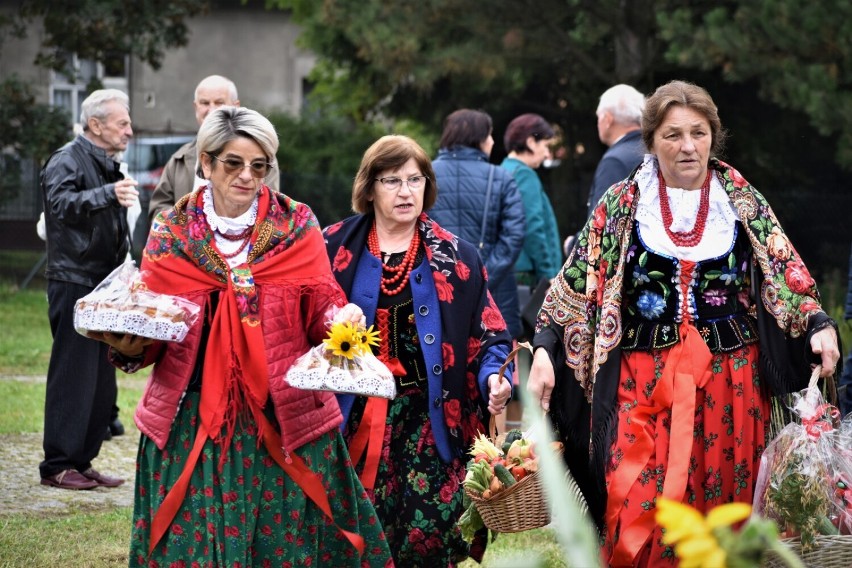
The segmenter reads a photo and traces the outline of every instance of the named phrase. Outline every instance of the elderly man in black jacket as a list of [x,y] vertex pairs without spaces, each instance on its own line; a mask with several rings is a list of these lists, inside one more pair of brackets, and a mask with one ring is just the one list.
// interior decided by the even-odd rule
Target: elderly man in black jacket
[[601,159],[596,169],[587,204],[587,216],[591,217],[593,211],[606,190],[613,184],[626,178],[642,161],[645,151],[640,134],[641,118],[646,98],[632,86],[620,84],[608,89],[601,95],[596,113],[599,139],[609,147]]
[[92,468],[91,462],[98,454],[109,425],[116,394],[115,368],[107,361],[107,344],[79,335],[72,326],[75,301],[87,294],[127,258],[130,245],[126,210],[139,199],[135,181],[121,175],[115,155],[125,149],[132,135],[128,95],[115,89],[95,90],[81,105],[82,134],[52,154],[41,172],[47,239],[47,268],[49,313],[53,342],[47,378],[43,448],[44,459],[39,466],[42,484],[65,489],[90,489],[96,487],[116,487],[125,481],[102,474]]

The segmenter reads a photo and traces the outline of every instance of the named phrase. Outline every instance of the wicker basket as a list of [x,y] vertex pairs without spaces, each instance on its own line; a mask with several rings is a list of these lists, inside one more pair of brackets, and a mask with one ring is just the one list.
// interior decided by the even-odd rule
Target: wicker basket
[[476,505],[486,527],[495,532],[510,533],[525,531],[545,526],[550,523],[550,514],[538,472],[534,472],[488,499],[484,499],[476,492],[466,489],[466,493]]
[[[465,488],[466,495],[475,503],[486,527],[495,532],[510,533],[525,531],[545,526],[550,523],[550,511],[542,485],[540,472],[535,471],[508,487],[486,499],[482,498],[481,494]],[[495,416],[491,415],[489,426],[489,438],[499,448],[506,436],[497,434]],[[530,344],[522,341],[507,357],[499,372],[501,377],[519,350],[526,348],[532,351]],[[573,478],[568,473],[566,479],[572,492],[581,504],[585,504],[581,493]],[[558,452],[562,452],[561,443]]]
[[[802,551],[799,537],[781,540],[802,559],[803,564],[809,568],[852,568],[852,535],[833,535],[831,536],[815,536],[816,546],[806,552]],[[785,564],[774,554],[770,553],[769,558],[763,565],[764,568],[787,568]]]

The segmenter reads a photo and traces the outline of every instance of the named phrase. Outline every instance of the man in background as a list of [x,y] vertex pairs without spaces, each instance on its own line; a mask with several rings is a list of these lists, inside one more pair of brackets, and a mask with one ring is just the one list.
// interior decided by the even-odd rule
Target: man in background
[[[148,210],[149,221],[153,221],[157,213],[172,208],[179,199],[200,187],[206,185],[206,181],[197,176],[197,151],[196,140],[192,140],[177,150],[166,164],[159,182],[152,195]],[[211,111],[223,106],[240,106],[237,89],[232,81],[220,75],[212,75],[203,79],[196,87],[193,102],[197,124],[200,126]],[[263,182],[273,189],[278,190],[279,184],[279,172],[273,168]]]
[[598,134],[600,141],[609,147],[601,159],[596,169],[587,204],[587,217],[591,217],[592,211],[606,190],[613,184],[626,178],[642,161],[645,151],[640,135],[641,119],[645,104],[645,97],[633,87],[625,84],[619,84],[610,88],[601,95],[596,113]]
[[132,135],[128,95],[115,89],[95,90],[81,105],[82,133],[50,156],[41,173],[46,232],[49,317],[53,341],[47,377],[44,420],[44,460],[40,465],[41,484],[64,489],[85,489],[120,486],[125,480],[102,474],[92,468],[92,460],[98,455],[109,425],[117,394],[115,369],[108,360],[108,345],[85,337],[75,330],[73,323],[74,306],[78,299],[88,294],[127,258],[130,246],[127,210],[139,200],[135,180],[123,178],[115,155],[125,150]]
[[[645,97],[633,87],[625,84],[618,84],[608,89],[601,95],[596,112],[598,134],[600,141],[609,147],[597,165],[587,201],[587,219],[591,217],[594,209],[607,189],[612,185],[627,178],[642,161],[645,151],[640,132],[641,126],[641,119],[645,104]],[[569,235],[563,243],[563,251],[566,257],[570,255],[576,240],[576,235]]]

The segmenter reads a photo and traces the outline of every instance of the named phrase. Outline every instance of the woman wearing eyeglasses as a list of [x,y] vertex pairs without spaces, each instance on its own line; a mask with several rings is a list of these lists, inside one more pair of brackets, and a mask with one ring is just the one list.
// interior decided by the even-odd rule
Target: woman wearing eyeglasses
[[410,137],[383,136],[365,152],[353,185],[352,208],[357,214],[324,230],[333,273],[351,301],[362,308],[368,325],[376,325],[382,340],[375,353],[396,376],[397,396],[393,401],[373,397],[337,396],[345,418],[344,433],[354,463],[375,505],[397,566],[451,566],[469,556],[481,559],[485,539],[477,539],[471,547],[462,538],[455,524],[463,512],[463,483],[468,450],[476,434],[487,430],[489,414],[501,413],[511,394],[510,382],[497,374],[510,350],[511,341],[504,320],[488,292],[486,271],[474,246],[440,227],[424,211],[434,203],[437,190],[432,166],[426,152]]
[[[247,108],[222,107],[209,115],[198,132],[199,173],[209,182],[155,218],[141,267],[145,283],[151,291],[180,295],[202,306],[203,313],[182,342],[156,342],[136,336],[103,334],[115,363],[128,373],[154,363],[154,368],[135,416],[140,432],[130,564],[144,566],[177,563],[223,566],[299,565],[336,566],[389,566],[392,560],[375,511],[349,461],[340,431],[341,413],[331,393],[290,388],[282,378],[294,359],[324,339],[330,307],[345,305],[345,298],[325,259],[321,232],[310,208],[262,184],[274,161],[279,140],[269,120]],[[344,306],[337,318],[354,321],[362,317],[359,307]]]

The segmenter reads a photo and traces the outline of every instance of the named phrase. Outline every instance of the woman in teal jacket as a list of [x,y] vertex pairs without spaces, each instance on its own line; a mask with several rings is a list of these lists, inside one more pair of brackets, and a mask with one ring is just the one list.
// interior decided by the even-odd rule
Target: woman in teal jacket
[[509,123],[503,140],[508,154],[501,165],[513,175],[521,194],[526,218],[526,234],[522,251],[515,265],[518,283],[533,286],[543,278],[551,279],[557,274],[562,266],[561,240],[553,208],[538,176],[534,170],[551,157],[550,146],[555,134],[548,122],[540,115],[529,113],[518,116]]

